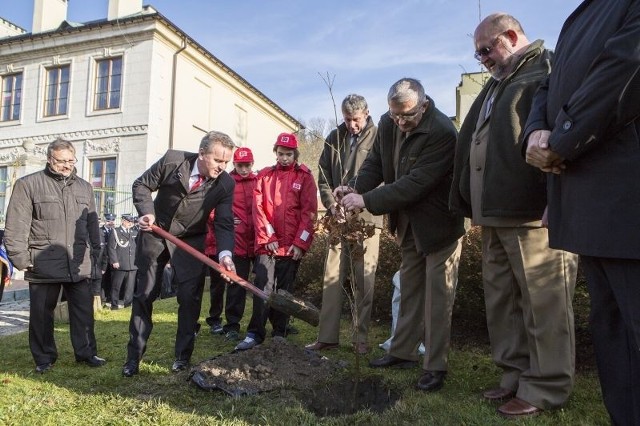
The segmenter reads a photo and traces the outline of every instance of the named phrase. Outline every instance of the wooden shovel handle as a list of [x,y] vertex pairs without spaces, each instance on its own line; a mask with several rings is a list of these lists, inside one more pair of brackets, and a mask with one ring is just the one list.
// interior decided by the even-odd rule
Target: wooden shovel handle
[[246,280],[239,276],[234,271],[229,271],[218,263],[178,238],[156,225],[151,225],[151,230],[159,236],[172,243],[177,247],[194,257],[213,269],[229,278],[233,282],[239,285],[260,298],[264,300],[268,300],[267,294]]

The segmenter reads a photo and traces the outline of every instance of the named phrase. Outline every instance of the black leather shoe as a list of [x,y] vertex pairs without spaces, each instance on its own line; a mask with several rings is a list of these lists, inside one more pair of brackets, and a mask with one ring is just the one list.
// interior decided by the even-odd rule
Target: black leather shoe
[[123,367],[122,374],[125,377],[131,377],[139,372],[139,363],[136,361],[130,360],[125,363]]
[[425,371],[421,378],[419,380],[416,387],[420,390],[428,392],[434,392],[440,390],[444,384],[444,380],[446,376],[446,371]]
[[48,371],[53,367],[53,363],[43,363],[45,364],[40,364],[36,366],[36,370],[35,368],[36,373],[43,374]]
[[106,360],[95,355],[94,356],[84,359],[77,360],[77,362],[81,362],[91,367],[100,367],[106,364]]
[[381,368],[392,367],[404,369],[411,368],[417,366],[417,361],[407,360],[395,357],[391,355],[387,354],[380,358],[369,361],[369,366],[375,368]]
[[189,362],[186,360],[177,360],[173,363],[172,368],[171,367],[172,372],[179,372],[184,370],[187,369]]

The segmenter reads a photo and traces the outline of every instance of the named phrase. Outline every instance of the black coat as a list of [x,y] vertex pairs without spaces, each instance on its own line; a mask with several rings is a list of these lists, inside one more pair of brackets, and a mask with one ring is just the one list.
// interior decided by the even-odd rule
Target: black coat
[[[199,154],[170,150],[165,155],[134,181],[132,189],[133,193],[133,201],[139,215],[154,214],[156,218],[156,224],[177,237],[194,242],[199,250],[203,251],[204,240],[207,230],[207,221],[212,209],[216,209],[214,224],[218,251],[227,250],[233,252],[234,244],[234,230],[232,204],[235,182],[227,172],[222,172],[217,179],[208,179],[195,191],[189,193],[189,176]],[[155,199],[150,195],[156,191]]]
[[126,271],[137,270],[135,263],[136,242],[134,229],[132,226],[128,231],[121,226],[113,229],[109,234],[109,238],[107,248],[109,264],[119,263],[119,267],[118,270]]
[[433,100],[429,99],[429,106],[418,126],[404,142],[400,151],[398,170],[396,180],[396,167],[393,163],[394,155],[394,142],[399,129],[387,113],[382,116],[378,125],[378,132],[372,148],[357,175],[350,183],[363,197],[367,209],[373,214],[389,214],[389,224],[391,232],[396,231],[398,212],[402,211],[407,214],[419,249],[426,254],[437,251],[451,244],[465,233],[463,218],[450,212],[448,205],[448,200],[452,177],[457,133],[450,119],[435,107]]
[[548,175],[549,228],[550,246],[589,256],[634,259],[640,259],[640,119],[640,48],[640,0],[585,0],[565,22],[557,44],[552,72],[536,93],[524,133],[525,139],[532,131],[540,129],[551,130],[550,148],[566,159],[566,169],[559,175]]

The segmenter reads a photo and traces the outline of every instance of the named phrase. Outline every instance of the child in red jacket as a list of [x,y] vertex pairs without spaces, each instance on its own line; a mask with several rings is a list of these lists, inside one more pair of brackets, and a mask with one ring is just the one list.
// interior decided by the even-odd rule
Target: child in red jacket
[[[297,162],[299,155],[297,140],[294,134],[280,133],[273,148],[277,160],[276,164],[259,172],[255,192],[253,215],[254,219],[256,248],[255,285],[267,293],[281,289],[292,292],[296,275],[301,259],[312,243],[317,209],[317,188],[312,173],[308,167]],[[265,340],[265,327],[268,318],[273,328],[272,336],[286,337],[286,328],[289,317],[281,312],[267,308],[263,300],[254,295],[253,302],[253,313],[248,328],[247,337],[236,346],[235,350],[248,350]]]
[[[257,175],[252,169],[254,161],[252,151],[246,147],[241,147],[236,150],[233,157],[234,170],[229,174],[235,181],[235,185],[232,208],[234,217],[235,243],[233,257],[237,275],[247,280],[255,257],[254,243],[255,236],[252,211]],[[211,304],[209,312],[209,316],[206,320],[212,334],[220,335],[224,334],[227,340],[239,340],[240,322],[245,310],[246,292],[244,288],[239,285],[226,282],[217,271],[210,269],[210,276],[211,280],[210,295]],[[218,258],[213,223],[215,208],[211,213],[208,223],[208,231],[205,242],[205,253],[216,261]],[[223,327],[221,319],[225,289],[226,293],[225,313],[226,323]]]

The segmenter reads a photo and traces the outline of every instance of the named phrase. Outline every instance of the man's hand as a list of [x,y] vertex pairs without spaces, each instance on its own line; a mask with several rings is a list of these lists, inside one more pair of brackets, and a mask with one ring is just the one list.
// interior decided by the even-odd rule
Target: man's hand
[[265,245],[267,251],[273,255],[275,255],[277,252],[279,248],[279,245],[277,241],[275,241]]
[[[220,261],[220,263],[223,268],[228,271],[235,272],[235,265],[231,257],[229,256],[224,256]],[[232,280],[223,273],[221,273],[221,277],[228,282],[232,282],[230,281]]]
[[337,202],[340,202],[345,195],[351,193],[355,192],[354,189],[348,186],[340,186],[336,188],[335,188],[333,192],[333,195]]
[[525,159],[527,163],[535,167],[539,168],[544,172],[550,172],[556,174],[560,174],[566,167],[563,158],[549,148],[549,143],[548,143],[551,132],[547,130],[536,130],[529,135],[527,142],[527,147]]
[[292,256],[293,260],[300,260],[303,256],[303,250],[295,245],[291,245],[288,251],[287,250],[287,255],[289,255],[293,254]]
[[362,195],[355,193],[350,193],[345,195],[341,201],[341,203],[347,211],[352,211],[358,209],[363,209],[365,206],[364,200]]
[[119,269],[119,265],[120,266],[118,262],[112,264],[113,269]]
[[155,215],[151,214],[147,214],[141,217],[140,217],[138,222],[139,228],[142,231],[149,232],[151,231],[151,227],[155,222]]

